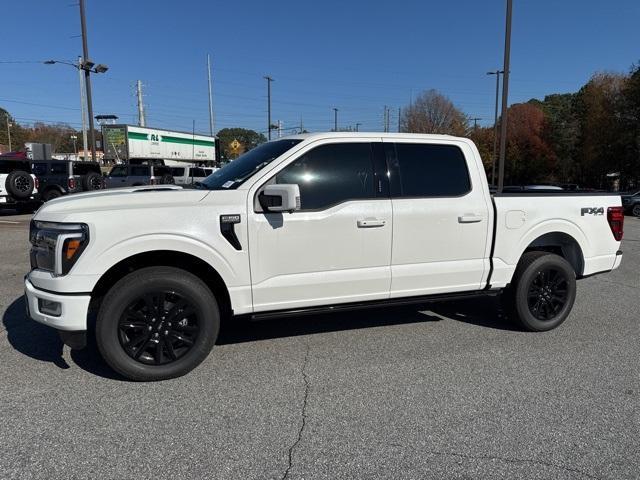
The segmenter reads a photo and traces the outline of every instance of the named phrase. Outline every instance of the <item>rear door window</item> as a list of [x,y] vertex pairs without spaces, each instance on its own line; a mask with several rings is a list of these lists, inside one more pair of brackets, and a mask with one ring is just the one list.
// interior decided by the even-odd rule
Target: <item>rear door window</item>
[[72,163],[74,175],[86,175],[93,172],[97,173],[101,173],[99,165],[95,164],[79,163]]
[[117,165],[112,168],[109,174],[109,176],[114,177],[126,177],[127,175],[127,166],[125,165]]
[[471,190],[471,183],[465,157],[461,149],[454,145],[428,144],[396,143],[394,148],[387,143],[386,150],[391,169],[393,192],[394,197],[455,197],[464,195]]

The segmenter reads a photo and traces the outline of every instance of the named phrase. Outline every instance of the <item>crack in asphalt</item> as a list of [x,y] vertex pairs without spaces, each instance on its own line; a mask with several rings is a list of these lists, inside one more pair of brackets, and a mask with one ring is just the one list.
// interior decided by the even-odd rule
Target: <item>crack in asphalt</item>
[[[519,464],[526,463],[540,465],[558,469],[573,473],[581,476],[587,478],[598,480],[601,478],[576,468],[541,460],[531,459],[512,458],[490,455],[475,455],[452,452],[446,452],[434,450],[420,450],[420,452],[438,456],[463,458],[473,460],[494,460],[509,463]],[[406,449],[407,445],[395,444],[390,444],[390,445]],[[409,446],[412,450],[417,451],[413,446]]]
[[309,353],[310,348],[308,343],[306,343],[306,350],[301,372],[305,388],[301,412],[301,422],[296,441],[288,448],[288,465],[281,479],[282,480],[286,480],[289,476],[289,474],[293,466],[293,452],[300,442],[306,425],[307,414],[306,412],[310,387],[310,385],[306,371],[307,365],[308,365]]

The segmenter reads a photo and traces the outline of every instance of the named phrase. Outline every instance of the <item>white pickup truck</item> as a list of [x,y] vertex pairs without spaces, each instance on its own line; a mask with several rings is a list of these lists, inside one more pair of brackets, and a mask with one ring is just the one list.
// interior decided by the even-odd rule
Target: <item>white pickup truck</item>
[[27,310],[32,319],[58,329],[66,343],[77,349],[85,345],[87,330],[95,334],[98,349],[111,367],[131,380],[155,380],[181,376],[201,363],[216,342],[221,318],[248,314],[254,318],[404,303],[421,303],[470,295],[501,294],[511,316],[526,330],[545,331],[560,325],[570,313],[576,295],[576,279],[617,268],[621,261],[620,243],[623,235],[623,213],[619,195],[544,192],[491,195],[477,148],[469,139],[431,135],[355,133],[329,133],[294,136],[263,143],[202,181],[197,190],[166,185],[84,193],[47,202],[34,216],[30,233],[32,269],[25,280]]

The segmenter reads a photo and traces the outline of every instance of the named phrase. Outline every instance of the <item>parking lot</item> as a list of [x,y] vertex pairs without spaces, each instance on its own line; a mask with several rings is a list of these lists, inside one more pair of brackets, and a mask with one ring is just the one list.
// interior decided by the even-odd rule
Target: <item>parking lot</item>
[[21,279],[28,270],[28,216],[0,216],[0,386],[0,478],[291,478],[435,478],[586,478],[631,479],[640,476],[640,219],[626,216],[623,264],[617,271],[579,281],[575,309],[564,325],[548,333],[518,332],[498,314],[496,301],[491,298],[408,308],[398,308],[255,322],[226,322],[215,350],[199,368],[183,378],[156,383],[130,383],[119,378],[91,351],[71,351],[62,345],[54,331],[25,318]]

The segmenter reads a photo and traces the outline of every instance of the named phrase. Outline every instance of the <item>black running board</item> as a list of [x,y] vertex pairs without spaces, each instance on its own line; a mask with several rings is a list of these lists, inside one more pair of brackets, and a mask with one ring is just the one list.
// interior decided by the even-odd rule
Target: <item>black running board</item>
[[261,320],[291,316],[297,316],[349,311],[369,308],[390,307],[417,304],[424,304],[436,302],[487,296],[496,296],[501,290],[475,290],[471,291],[410,297],[396,298],[359,302],[309,307],[294,309],[288,309],[260,312],[248,315],[251,320]]

